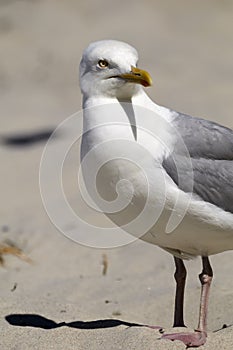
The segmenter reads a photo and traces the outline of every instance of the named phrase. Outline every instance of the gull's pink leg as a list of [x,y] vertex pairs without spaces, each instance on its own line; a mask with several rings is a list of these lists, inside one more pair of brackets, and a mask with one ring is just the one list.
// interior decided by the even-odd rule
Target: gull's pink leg
[[199,276],[202,285],[201,294],[200,306],[198,327],[196,331],[192,333],[187,333],[189,332],[184,333],[164,334],[161,339],[166,339],[174,341],[175,340],[179,340],[183,342],[186,346],[191,347],[198,347],[205,344],[207,336],[207,316],[208,302],[210,287],[213,275],[212,269],[209,261],[208,257],[202,257],[203,268],[202,272]]
[[203,270],[201,274],[199,276],[202,286],[202,287],[199,316],[199,322],[197,331],[201,332],[205,332],[206,336],[207,334],[207,320],[208,304],[210,288],[213,276],[213,273],[208,257],[202,257],[203,265]]

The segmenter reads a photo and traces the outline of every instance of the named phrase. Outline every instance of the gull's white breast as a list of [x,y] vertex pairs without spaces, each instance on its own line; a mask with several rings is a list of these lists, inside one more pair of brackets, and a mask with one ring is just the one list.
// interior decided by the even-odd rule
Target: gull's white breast
[[176,136],[169,120],[151,110],[126,104],[116,103],[112,104],[104,103],[84,110],[84,133],[82,141],[82,168],[87,189],[90,195],[99,208],[119,226],[124,226],[126,231],[149,242],[160,246],[178,255],[183,252],[185,257],[194,255],[209,255],[233,248],[233,215],[222,210],[211,204],[204,202],[199,198],[192,198],[190,194],[180,191],[161,166],[162,159],[172,152]]

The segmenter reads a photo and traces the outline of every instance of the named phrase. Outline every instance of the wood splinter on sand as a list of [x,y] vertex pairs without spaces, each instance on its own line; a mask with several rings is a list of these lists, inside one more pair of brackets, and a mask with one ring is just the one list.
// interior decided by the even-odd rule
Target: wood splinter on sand
[[14,245],[6,244],[2,244],[1,242],[0,247],[0,265],[4,265],[4,255],[13,255],[24,261],[28,263],[32,263],[33,262],[31,258],[30,258],[19,248]]
[[107,254],[103,253],[105,254],[102,254],[102,263],[103,267],[102,271],[102,275],[106,275],[107,274],[108,264],[108,259]]

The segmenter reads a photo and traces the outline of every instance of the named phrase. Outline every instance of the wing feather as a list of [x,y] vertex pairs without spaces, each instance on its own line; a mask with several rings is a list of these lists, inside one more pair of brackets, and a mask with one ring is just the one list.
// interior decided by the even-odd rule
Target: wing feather
[[[195,118],[182,114],[177,114],[173,121],[173,125],[181,136],[185,144],[190,155],[190,159],[182,153],[180,142],[177,142],[171,155],[163,161],[163,166],[168,174],[181,190],[185,192],[190,192],[190,179],[193,178],[193,185],[192,192],[202,198],[202,199],[219,207],[226,211],[233,213],[233,131],[230,129],[209,121],[199,118]],[[192,166],[190,168],[190,160]]]

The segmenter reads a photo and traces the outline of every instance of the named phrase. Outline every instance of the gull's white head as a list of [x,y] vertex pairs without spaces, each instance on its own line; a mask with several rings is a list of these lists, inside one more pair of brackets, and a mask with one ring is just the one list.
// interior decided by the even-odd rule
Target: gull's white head
[[90,44],[84,51],[80,65],[80,87],[85,99],[95,96],[108,97],[115,97],[119,99],[126,100],[130,98],[140,90],[144,86],[150,86],[152,82],[150,75],[145,71],[137,68],[138,55],[136,50],[131,46],[123,42],[112,40],[102,40]]

